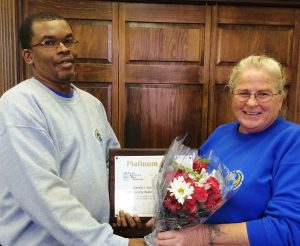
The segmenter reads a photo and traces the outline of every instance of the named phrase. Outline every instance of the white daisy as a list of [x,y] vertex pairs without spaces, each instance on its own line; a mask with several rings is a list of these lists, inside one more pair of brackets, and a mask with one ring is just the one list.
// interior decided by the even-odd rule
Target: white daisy
[[177,201],[181,204],[183,204],[186,199],[190,199],[192,198],[191,195],[192,195],[194,191],[194,187],[189,184],[191,183],[186,183],[183,177],[181,176],[177,177],[179,178],[174,178],[174,179],[171,183],[169,188],[168,189],[171,193],[171,195],[174,195]]

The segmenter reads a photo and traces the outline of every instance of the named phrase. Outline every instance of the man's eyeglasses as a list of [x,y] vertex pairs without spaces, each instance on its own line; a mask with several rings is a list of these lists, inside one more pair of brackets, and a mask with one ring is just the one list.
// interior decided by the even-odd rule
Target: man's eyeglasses
[[77,47],[79,43],[79,41],[74,39],[55,40],[54,40],[50,39],[48,40],[44,40],[39,43],[32,45],[30,48],[39,46],[43,48],[58,48],[62,43],[65,47],[70,48]]
[[236,99],[241,102],[245,102],[245,101],[249,100],[249,98],[253,95],[256,100],[263,103],[269,102],[273,97],[273,96],[277,95],[281,93],[281,91],[277,92],[278,93],[273,93],[270,91],[257,91],[256,93],[252,94],[248,91],[235,91],[233,94]]

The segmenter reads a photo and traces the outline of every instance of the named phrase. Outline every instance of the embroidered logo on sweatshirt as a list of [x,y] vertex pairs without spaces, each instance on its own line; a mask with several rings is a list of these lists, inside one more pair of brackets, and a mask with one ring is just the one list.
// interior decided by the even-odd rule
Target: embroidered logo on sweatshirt
[[97,140],[100,142],[104,141],[103,140],[103,138],[99,130],[96,128],[94,131],[94,136],[96,139]]
[[228,179],[233,179],[234,181],[234,185],[233,190],[235,190],[241,186],[244,179],[244,174],[240,171],[242,170],[234,170],[236,171],[232,171],[228,176]]

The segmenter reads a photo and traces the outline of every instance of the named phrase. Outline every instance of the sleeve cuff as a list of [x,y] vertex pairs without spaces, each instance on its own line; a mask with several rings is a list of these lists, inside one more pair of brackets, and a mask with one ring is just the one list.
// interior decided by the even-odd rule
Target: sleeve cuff
[[254,221],[249,221],[246,223],[248,236],[249,241],[251,246],[259,246],[263,245],[268,242],[267,237],[265,233],[265,228],[263,222],[263,220],[252,220]]
[[129,239],[127,238],[122,237],[114,234],[111,238],[110,241],[109,245],[112,246],[128,246],[129,242]]

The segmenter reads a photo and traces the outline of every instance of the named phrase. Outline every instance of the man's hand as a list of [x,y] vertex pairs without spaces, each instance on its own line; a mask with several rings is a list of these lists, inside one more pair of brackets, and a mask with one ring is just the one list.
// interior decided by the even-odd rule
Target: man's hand
[[155,221],[153,218],[151,219],[145,223],[145,227],[148,229],[152,228],[154,226],[155,222]]
[[136,227],[140,229],[144,227],[144,225],[140,219],[137,215],[132,215],[121,210],[118,215],[117,217],[115,226],[117,227],[121,227],[125,228],[129,226],[129,227],[133,228]]

